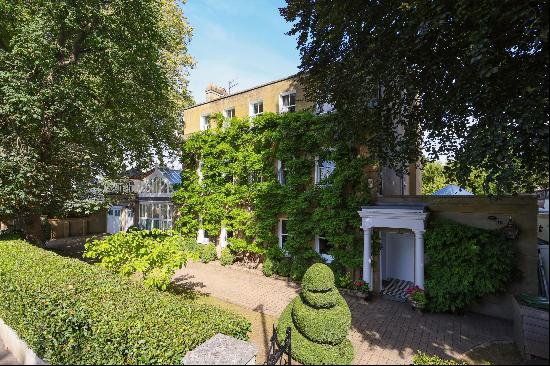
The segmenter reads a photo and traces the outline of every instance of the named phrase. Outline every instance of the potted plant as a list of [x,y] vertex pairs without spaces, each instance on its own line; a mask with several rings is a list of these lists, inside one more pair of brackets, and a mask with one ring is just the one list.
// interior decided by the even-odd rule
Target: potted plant
[[371,298],[372,293],[369,288],[369,284],[362,280],[358,280],[353,283],[353,285],[354,289],[359,292],[365,295],[365,300],[370,300]]
[[417,286],[413,286],[415,287],[410,287],[406,290],[407,292],[409,301],[413,309],[418,310],[416,311],[421,311],[425,308],[427,301],[426,296],[424,290]]

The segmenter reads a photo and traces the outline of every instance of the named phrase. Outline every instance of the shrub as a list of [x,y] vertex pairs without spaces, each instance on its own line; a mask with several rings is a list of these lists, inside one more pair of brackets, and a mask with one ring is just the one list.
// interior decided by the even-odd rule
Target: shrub
[[317,292],[322,292],[327,291],[334,287],[335,287],[334,276],[333,272],[327,265],[316,263],[309,268],[304,276],[302,286],[304,290],[312,291]]
[[217,333],[221,333],[246,340],[251,324],[242,317],[210,305],[197,304],[175,295],[143,287],[140,283],[115,275],[101,267],[90,265],[75,259],[64,258],[21,241],[2,241],[0,245],[0,317],[42,358],[51,364],[179,364],[185,354]]
[[301,281],[305,273],[308,268],[307,264],[308,263],[303,260],[298,258],[294,258],[296,259],[293,259],[291,264],[289,276],[291,280],[296,281]]
[[235,258],[235,257],[230,248],[228,247],[226,247],[221,251],[220,262],[223,266],[230,265],[234,262]]
[[413,364],[416,365],[468,365],[464,362],[459,362],[452,360],[448,360],[442,359],[435,355],[429,355],[420,351],[418,351],[413,357]]
[[425,235],[426,254],[429,259],[426,264],[425,270],[426,274],[425,289],[428,302],[428,308],[433,311],[443,312],[448,311],[461,311],[478,299],[484,296],[505,291],[513,277],[515,266],[515,248],[512,241],[505,239],[501,232],[484,230],[463,225],[450,221],[433,221]]
[[284,277],[288,277],[290,275],[291,267],[291,263],[287,258],[283,258],[278,264],[275,269],[277,274]]
[[[286,307],[279,319],[277,327],[279,342],[283,341],[287,327],[292,328],[292,357],[303,364],[350,364],[353,358],[353,348],[350,341],[346,337],[351,325],[351,313],[345,301],[334,285],[334,276],[329,267],[323,264],[315,264],[306,271],[303,280],[301,294]],[[318,302],[326,305],[322,307],[317,306]],[[313,303],[308,300],[312,298],[316,299]]]
[[161,289],[166,289],[175,271],[185,264],[188,256],[184,249],[185,238],[171,231],[163,231],[154,229],[150,231],[145,230],[141,231],[121,232],[106,237],[100,240],[91,240],[86,243],[84,257],[99,259],[99,265],[105,268],[127,276],[138,272],[144,274],[144,285]]
[[347,272],[342,274],[335,276],[335,285],[340,288],[348,289],[352,289],[353,287],[353,283],[352,278],[350,273]]
[[204,264],[209,262],[217,259],[217,254],[215,245],[211,243],[210,243],[203,246],[201,254],[201,260]]
[[275,263],[272,259],[268,258],[267,257],[264,261],[262,269],[263,274],[268,277],[272,276],[275,271]]

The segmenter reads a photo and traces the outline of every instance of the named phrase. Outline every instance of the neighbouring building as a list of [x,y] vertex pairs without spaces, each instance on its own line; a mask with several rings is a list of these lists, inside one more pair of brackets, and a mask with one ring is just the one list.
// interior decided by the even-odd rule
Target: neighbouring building
[[172,202],[172,196],[176,185],[181,183],[181,171],[162,167],[156,167],[150,171],[143,173],[134,169],[127,171],[124,178],[105,184],[105,193],[115,203],[111,205],[107,213],[107,232],[112,234],[121,231],[126,231],[132,226],[149,230],[154,228],[164,230],[172,228],[176,211]]
[[[229,95],[225,89],[212,84],[207,85],[206,91],[206,102],[197,104],[187,108],[183,111],[184,121],[184,138],[188,138],[192,134],[212,128],[210,117],[216,114],[220,113],[227,119],[235,117],[241,118],[252,117],[268,112],[279,113],[291,113],[297,111],[310,110],[320,114],[333,112],[333,107],[327,104],[317,105],[305,99],[304,90],[295,76],[273,81]],[[393,170],[388,168],[366,167],[372,177],[369,182],[374,197],[385,195],[416,195],[421,193],[421,172],[414,164],[409,167],[408,174],[400,176]],[[335,167],[334,161],[316,161],[314,171],[312,175],[312,184],[316,184],[325,177],[331,174]],[[197,241],[201,243],[207,243],[215,240],[219,247],[225,246],[227,242],[227,234],[223,228],[221,233],[207,233],[200,228],[197,234]],[[330,245],[325,238],[318,236],[311,240],[315,250],[328,261],[332,259],[327,252]],[[278,222],[277,233],[279,240],[279,245],[283,247],[287,234],[286,216],[280,215]],[[279,176],[283,170],[281,162],[277,160],[277,166],[274,166],[273,174]]]

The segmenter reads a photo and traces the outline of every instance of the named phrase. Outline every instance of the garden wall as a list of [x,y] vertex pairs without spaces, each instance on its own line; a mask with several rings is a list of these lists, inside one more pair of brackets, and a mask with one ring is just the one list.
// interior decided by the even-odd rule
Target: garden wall
[[58,239],[76,236],[83,236],[91,234],[96,234],[105,233],[107,229],[106,226],[106,212],[102,210],[87,217],[77,218],[48,219],[51,229],[50,239]]
[[493,230],[506,226],[510,216],[520,231],[516,241],[518,253],[518,268],[522,273],[522,278],[511,285],[509,293],[501,296],[494,296],[486,298],[481,303],[471,307],[472,311],[508,319],[513,319],[512,295],[522,293],[536,295],[538,291],[537,258],[537,201],[535,196],[528,195],[498,198],[490,198],[486,196],[394,196],[380,197],[378,203],[408,204],[427,203],[431,218],[440,219],[449,219],[465,225],[484,229]]

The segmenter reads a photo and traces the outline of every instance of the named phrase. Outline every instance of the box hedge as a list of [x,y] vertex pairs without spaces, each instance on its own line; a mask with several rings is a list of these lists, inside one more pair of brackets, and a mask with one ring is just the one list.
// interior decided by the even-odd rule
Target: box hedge
[[52,364],[179,364],[185,354],[217,333],[221,333],[245,340],[252,325],[244,318],[213,306],[193,303],[175,295],[145,288],[139,283],[112,273],[98,266],[89,265],[74,259],[68,259],[35,247],[21,240],[0,240],[0,317],[18,333],[40,357]]

